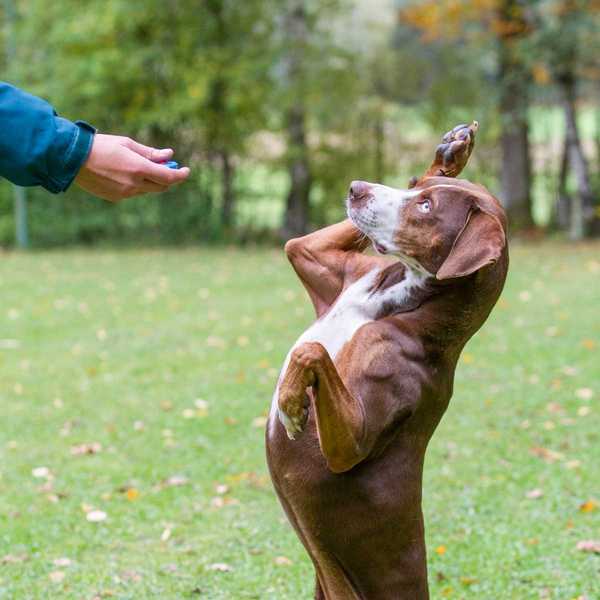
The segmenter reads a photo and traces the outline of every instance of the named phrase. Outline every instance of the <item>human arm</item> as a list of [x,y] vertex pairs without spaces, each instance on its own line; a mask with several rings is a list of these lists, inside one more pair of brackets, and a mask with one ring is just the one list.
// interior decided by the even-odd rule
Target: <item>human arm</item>
[[144,193],[164,191],[171,185],[185,180],[189,175],[189,168],[172,170],[158,163],[168,160],[174,153],[169,149],[160,150],[144,146],[126,137],[96,134],[95,129],[83,122],[74,123],[58,116],[50,104],[4,82],[0,82],[0,175],[18,185],[27,186],[39,185],[53,193],[64,192],[74,180],[83,189],[103,199],[114,201]]

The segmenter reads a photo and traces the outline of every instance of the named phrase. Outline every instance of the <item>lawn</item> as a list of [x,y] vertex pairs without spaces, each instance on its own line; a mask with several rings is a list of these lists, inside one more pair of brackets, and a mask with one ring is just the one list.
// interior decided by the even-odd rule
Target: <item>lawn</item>
[[[182,598],[295,600],[312,597],[313,569],[283,516],[270,485],[264,459],[264,424],[277,372],[288,347],[312,317],[310,305],[281,252],[272,250],[169,250],[44,252],[0,255],[0,599]],[[600,539],[600,244],[573,246],[550,243],[513,247],[510,281],[488,324],[465,349],[458,370],[453,401],[429,448],[424,494],[432,598],[494,600],[600,598],[600,556],[576,549],[578,541]]]

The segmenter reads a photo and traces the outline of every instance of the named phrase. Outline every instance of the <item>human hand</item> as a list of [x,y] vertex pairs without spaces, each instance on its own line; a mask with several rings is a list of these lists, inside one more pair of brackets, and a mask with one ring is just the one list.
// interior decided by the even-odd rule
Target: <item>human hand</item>
[[88,158],[75,179],[75,183],[90,194],[111,202],[117,202],[123,199],[151,192],[164,192],[172,185],[185,181],[190,173],[189,168],[171,169],[159,163],[169,160],[174,155],[171,149],[157,149],[146,146],[125,137],[101,134],[96,134]]

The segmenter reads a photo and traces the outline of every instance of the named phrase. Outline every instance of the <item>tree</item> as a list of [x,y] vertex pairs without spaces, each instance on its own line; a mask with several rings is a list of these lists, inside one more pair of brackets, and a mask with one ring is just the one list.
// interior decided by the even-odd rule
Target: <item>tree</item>
[[287,198],[282,233],[285,240],[306,233],[308,229],[310,195],[312,182],[307,139],[306,79],[306,49],[308,42],[308,20],[306,0],[290,0],[287,4],[287,9],[283,17],[283,27],[288,45],[287,51],[284,56],[284,66],[288,89],[291,94],[289,105],[284,113],[287,132],[287,158],[290,186]]
[[[495,40],[494,60],[496,64],[497,108],[500,118],[500,137],[502,156],[500,178],[502,191],[501,195],[513,228],[529,227],[533,224],[531,194],[531,162],[528,130],[529,86],[530,75],[521,48],[523,39],[530,33],[525,12],[526,0],[466,0],[444,3],[426,0],[419,2],[410,2],[400,10],[402,21],[423,32],[422,41],[434,47],[443,39],[467,46],[470,56],[465,56],[467,69],[474,69],[479,57],[487,57],[489,53],[487,45],[489,39]],[[458,71],[456,61],[448,66]],[[442,103],[446,100],[443,94],[437,94]],[[443,110],[438,106],[435,112],[443,115]],[[482,79],[480,86],[487,83]]]
[[511,225],[518,229],[533,226],[531,191],[531,164],[528,121],[530,72],[522,56],[520,45],[522,38],[528,34],[529,30],[521,0],[501,0],[494,23],[497,32],[498,50],[499,109],[501,121],[501,140],[502,160],[501,181],[502,197]]
[[[570,238],[574,240],[582,239],[589,231],[594,214],[594,196],[591,183],[590,169],[586,159],[577,120],[578,81],[582,79],[581,67],[585,65],[586,59],[582,50],[582,40],[598,23],[598,10],[579,0],[552,0],[540,4],[536,15],[537,35],[533,46],[538,56],[541,56],[558,89],[565,119],[565,130],[564,147],[559,178],[559,219],[568,229]],[[567,177],[570,167],[575,176],[577,192],[571,199],[567,194]]]

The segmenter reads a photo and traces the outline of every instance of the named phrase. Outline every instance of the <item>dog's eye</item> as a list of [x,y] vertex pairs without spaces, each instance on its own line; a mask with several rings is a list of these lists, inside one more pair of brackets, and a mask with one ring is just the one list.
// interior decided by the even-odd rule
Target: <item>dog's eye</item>
[[432,206],[430,200],[425,200],[422,202],[418,202],[417,206],[420,212],[425,213],[430,213],[432,208]]

